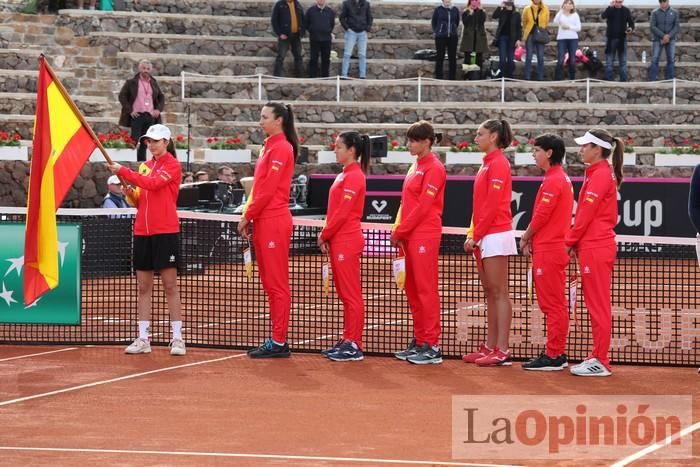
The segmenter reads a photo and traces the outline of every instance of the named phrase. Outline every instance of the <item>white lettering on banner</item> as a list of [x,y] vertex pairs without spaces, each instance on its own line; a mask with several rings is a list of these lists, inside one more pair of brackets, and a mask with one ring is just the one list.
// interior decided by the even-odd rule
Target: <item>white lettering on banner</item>
[[622,216],[618,215],[617,223],[621,220],[626,227],[636,227],[643,224],[644,235],[649,235],[652,228],[656,228],[662,225],[663,219],[663,204],[658,200],[645,201],[643,205],[641,200],[635,201],[632,207],[632,200],[624,200],[622,208]]

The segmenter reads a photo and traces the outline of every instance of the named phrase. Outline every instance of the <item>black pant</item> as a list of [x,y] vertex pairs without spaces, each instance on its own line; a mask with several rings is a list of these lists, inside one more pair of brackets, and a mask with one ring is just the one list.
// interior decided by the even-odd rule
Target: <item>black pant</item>
[[331,41],[318,41],[310,40],[309,78],[310,77],[314,78],[318,76],[318,60],[320,54],[321,64],[321,77],[329,77]]
[[435,68],[435,78],[439,79],[443,79],[443,67],[445,51],[447,48],[449,68],[448,79],[455,80],[456,78],[456,55],[458,38],[455,36],[453,37],[443,37],[435,38],[436,50],[437,54]]
[[290,47],[294,58],[295,77],[301,78],[303,74],[302,47],[300,35],[297,33],[292,33],[285,39],[278,39],[278,46],[277,55],[275,63],[274,74],[276,76],[283,76],[283,64],[287,51]]
[[131,136],[133,140],[137,142],[137,161],[146,161],[146,145],[142,144],[139,144],[139,138],[145,134],[150,126],[155,123],[155,118],[150,113],[144,112],[146,113],[141,113],[131,120]]

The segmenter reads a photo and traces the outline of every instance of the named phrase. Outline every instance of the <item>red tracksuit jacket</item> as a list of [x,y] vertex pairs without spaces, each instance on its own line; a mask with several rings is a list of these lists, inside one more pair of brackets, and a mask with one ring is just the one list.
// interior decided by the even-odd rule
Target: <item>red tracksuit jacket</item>
[[614,241],[615,235],[614,228],[617,222],[618,213],[616,180],[613,169],[607,160],[602,160],[586,168],[584,182],[579,193],[577,210],[573,227],[567,234],[565,240],[567,246],[575,246],[579,249],[593,248],[600,245],[606,241]]
[[329,192],[328,206],[326,224],[321,233],[321,240],[326,242],[332,239],[337,239],[345,237],[361,236],[361,220],[364,208],[366,187],[366,178],[359,163],[355,162],[343,168],[343,172],[337,176]]
[[254,182],[249,199],[245,206],[243,215],[249,222],[259,218],[268,218],[278,216],[289,212],[289,204],[291,184],[295,166],[293,149],[291,144],[286,139],[284,133],[280,133],[267,138],[264,144],[264,149],[256,164],[254,172]]
[[565,246],[564,241],[565,235],[568,231],[571,224],[571,220],[573,204],[573,188],[570,180],[561,165],[554,165],[545,174],[544,179],[538,191],[534,206],[534,211],[531,221],[530,226],[534,234],[532,241],[534,250],[539,251],[563,250]]
[[442,217],[444,205],[444,191],[446,179],[446,173],[444,167],[435,154],[431,153],[418,159],[410,168],[403,185],[401,206],[394,227],[394,235],[397,240],[404,240],[440,238],[442,230]]
[[143,175],[122,166],[118,173],[125,181],[140,188],[140,193],[137,199],[137,213],[134,228],[134,235],[147,236],[160,234],[179,233],[180,225],[176,210],[177,201],[182,173],[180,164],[173,155],[167,153],[157,159],[153,158],[141,165],[146,167]]
[[502,151],[499,149],[486,155],[483,159],[483,164],[476,177],[473,189],[473,214],[472,218],[473,226],[472,237],[475,242],[479,242],[485,235],[512,230],[512,215],[510,206],[512,193],[512,182],[510,165]]

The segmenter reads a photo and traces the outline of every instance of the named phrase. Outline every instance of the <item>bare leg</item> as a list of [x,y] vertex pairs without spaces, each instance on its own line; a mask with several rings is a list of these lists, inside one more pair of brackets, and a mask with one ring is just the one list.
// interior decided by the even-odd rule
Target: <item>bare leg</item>
[[509,297],[508,276],[508,256],[497,256],[483,259],[483,272],[481,277],[487,297],[488,315],[488,341],[487,343],[490,347],[494,342],[498,347],[503,350],[509,349],[509,339],[512,316],[512,304]]
[[152,304],[153,278],[153,271],[149,271],[137,270],[136,273],[137,277],[138,293],[137,305],[139,320],[142,321],[150,321]]
[[171,321],[181,321],[181,303],[178,284],[177,281],[177,268],[167,268],[161,270],[160,273],[169,309]]

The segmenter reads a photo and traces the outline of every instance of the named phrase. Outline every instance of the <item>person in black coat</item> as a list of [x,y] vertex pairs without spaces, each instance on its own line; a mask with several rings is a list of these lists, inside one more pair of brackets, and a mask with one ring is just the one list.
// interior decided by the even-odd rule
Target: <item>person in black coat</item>
[[283,63],[288,49],[291,48],[294,60],[295,77],[299,78],[303,76],[303,68],[301,38],[304,34],[304,10],[298,0],[278,0],[273,7],[271,19],[272,28],[278,39],[278,47],[274,71],[274,76],[283,76]]
[[368,39],[368,34],[371,30],[373,21],[369,0],[344,0],[342,4],[339,20],[344,30],[344,47],[341,71],[342,77],[347,78],[348,76],[351,54],[356,44],[357,46],[357,53],[359,61],[359,77],[362,79],[366,78],[367,67],[366,62],[366,55]]
[[610,4],[601,15],[601,18],[606,20],[607,27],[606,32],[606,44],[605,53],[606,57],[605,70],[605,80],[613,80],[613,67],[615,54],[618,56],[619,64],[620,81],[624,82],[628,80],[627,69],[627,36],[634,31],[635,26],[631,11],[623,5],[624,0],[611,0]]
[[321,62],[321,77],[329,77],[331,45],[333,37],[332,32],[335,25],[335,12],[329,7],[325,6],[327,0],[316,0],[316,4],[308,9],[304,17],[305,24],[305,28],[309,35],[310,45],[309,76],[313,78],[318,76],[318,60],[320,54]]
[[514,51],[516,47],[520,45],[522,34],[521,14],[515,9],[513,0],[506,0],[493,12],[493,19],[498,19],[498,24],[494,41],[498,45],[499,53],[499,65],[501,76],[512,79],[515,66],[514,61]]
[[436,50],[435,79],[443,79],[444,58],[446,48],[448,54],[449,72],[448,77],[451,81],[456,79],[456,57],[458,38],[458,29],[460,18],[459,11],[457,7],[452,6],[452,0],[442,0],[442,5],[438,6],[434,11],[431,22],[433,33],[435,38]]

